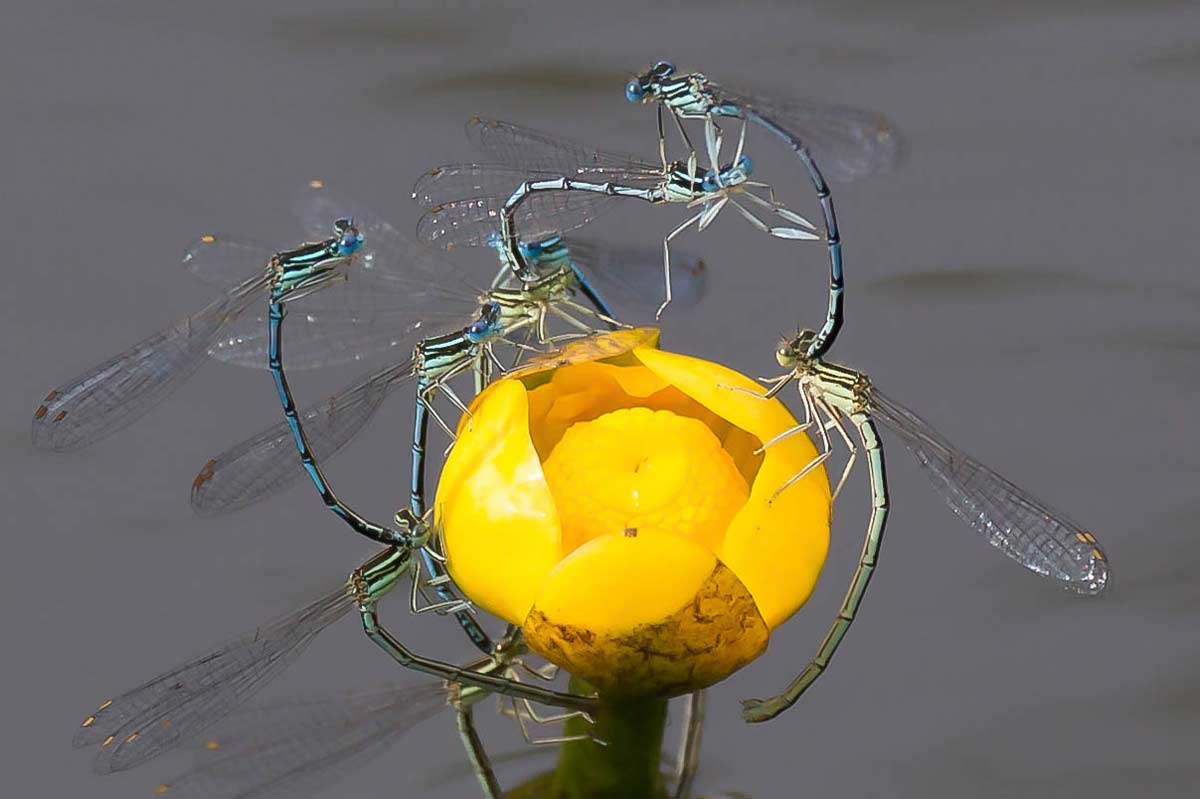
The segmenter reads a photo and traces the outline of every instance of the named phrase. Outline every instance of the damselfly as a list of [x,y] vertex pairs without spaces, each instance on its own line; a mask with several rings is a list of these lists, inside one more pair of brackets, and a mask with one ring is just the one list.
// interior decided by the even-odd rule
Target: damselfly
[[[771,186],[751,179],[752,161],[739,150],[730,163],[702,174],[694,161],[673,163],[664,168],[633,157],[576,144],[553,135],[500,121],[476,118],[467,123],[468,136],[482,152],[500,161],[502,165],[459,164],[434,167],[417,180],[412,196],[428,210],[418,223],[418,238],[450,248],[458,245],[481,246],[488,243],[498,225],[519,274],[528,267],[520,251],[520,241],[566,232],[588,223],[620,197],[639,199],[652,204],[676,203],[701,209],[671,231],[663,240],[663,263],[666,300],[658,309],[659,314],[672,299],[670,242],[691,225],[703,231],[727,204],[733,207],[756,228],[780,238],[818,240],[811,223],[775,200]],[[768,211],[791,225],[770,226],[751,210]]]
[[[202,799],[258,799],[300,796],[332,784],[383,752],[411,729],[449,706],[455,713],[457,727],[472,769],[488,799],[498,799],[503,793],[475,728],[473,711],[490,693],[484,690],[442,682],[403,687],[380,687],[320,700],[295,701],[248,709],[206,736],[196,756],[196,767],[158,786],[156,795]],[[517,629],[511,627],[494,654],[466,666],[475,671],[518,679],[522,673],[540,680],[552,679],[554,669],[529,666],[522,659],[527,650]],[[550,724],[587,715],[578,710],[544,717],[528,701],[501,697],[500,711],[514,719],[525,741],[533,745],[569,743],[591,739],[588,735],[534,736],[532,725]]]
[[396,526],[413,530],[408,546],[385,548],[355,571],[347,582],[300,609],[249,632],[105,702],[83,720],[73,742],[76,747],[99,745],[93,767],[102,774],[130,769],[190,739],[242,706],[248,699],[291,665],[319,633],[354,610],[360,612],[367,635],[404,666],[459,684],[532,701],[584,711],[592,707],[590,699],[525,684],[478,668],[456,666],[414,654],[380,626],[376,605],[405,575],[414,578],[409,604],[415,613],[426,609],[417,606],[418,562],[410,555],[428,542],[428,530],[404,510],[397,514]]
[[[524,287],[498,286],[496,290],[462,297],[455,308],[477,303],[474,314],[482,313],[482,304],[491,301],[501,304],[501,316],[514,322],[525,316],[549,314],[549,305],[572,296],[572,275],[600,283],[604,293],[599,306],[614,298],[626,305],[645,300],[644,279],[659,257],[652,251],[634,247],[615,247],[593,241],[572,239],[567,243],[556,238],[522,246],[528,260],[535,265],[537,278]],[[207,516],[238,510],[287,487],[305,473],[297,463],[292,434],[286,422],[281,422],[230,448],[205,464],[192,483],[191,504],[196,513]],[[410,384],[427,358],[422,353],[359,379],[327,399],[299,412],[313,454],[325,464],[360,432],[390,394]],[[676,277],[685,304],[695,303],[704,295],[706,271],[702,260],[676,254]],[[443,294],[453,293],[458,268],[416,248],[411,261],[418,272],[425,272],[421,264],[432,266],[430,280],[451,278],[442,290]],[[368,242],[383,236],[398,248],[402,239],[394,229],[368,217],[358,216],[357,222],[369,226]],[[423,319],[431,308],[418,297],[412,309],[412,319]],[[472,319],[462,318],[450,327],[465,328]],[[421,324],[417,330],[436,330],[440,326]],[[498,335],[482,345],[488,347],[502,339]],[[478,347],[474,357],[481,360],[485,353]],[[422,469],[414,462],[414,475]],[[510,275],[505,268],[497,276]]]
[[672,63],[661,61],[626,84],[625,97],[632,103],[657,103],[659,150],[664,166],[667,162],[662,108],[669,110],[688,151],[695,152],[681,119],[704,119],[706,148],[713,169],[720,161],[721,131],[717,121],[723,117],[744,120],[738,147],[740,152],[745,134],[745,121],[751,121],[783,140],[796,154],[808,174],[822,208],[824,232],[830,259],[830,291],[825,324],[812,343],[811,358],[827,352],[842,325],[844,284],[840,236],[826,174],[834,180],[851,180],[889,169],[900,159],[901,141],[888,121],[879,114],[850,107],[791,100],[773,100],[762,96],[734,91],[712,82],[701,73],[678,74]]
[[[223,294],[208,305],[49,393],[35,412],[32,427],[33,444],[39,448],[60,451],[82,448],[133,423],[189,378],[206,359],[207,353],[222,359],[226,351],[222,344],[230,338],[239,339],[238,326],[249,306],[264,295],[272,280],[270,250],[225,242],[211,235],[202,237],[183,259],[193,271],[213,273],[226,284]],[[324,321],[345,333],[332,348],[317,347],[329,331],[319,324],[298,336],[312,346],[307,358],[298,368],[334,363],[362,356],[386,348],[387,340],[351,331],[360,320],[331,305],[320,312]],[[329,259],[329,277],[346,280],[353,253],[338,253],[339,235],[329,238],[328,217],[318,240],[297,250],[295,258],[315,256]],[[373,287],[372,274],[356,274],[353,284],[369,295]],[[227,284],[233,266],[239,267],[232,285]],[[254,360],[253,365],[263,367],[266,363]]]
[[[489,694],[485,691],[441,682],[399,688],[386,686],[323,699],[269,704],[240,711],[206,737],[196,749],[194,768],[161,784],[154,793],[178,799],[262,799],[305,796],[331,785],[389,749],[401,737],[448,706],[453,709],[470,766],[488,799],[499,799],[501,788],[475,729],[473,711]],[[684,710],[683,734],[676,759],[670,797],[688,799],[698,766],[704,701],[702,692],[690,696]],[[538,714],[530,703],[502,698],[499,711],[515,720],[525,743],[536,745],[599,741],[586,734],[534,737],[532,727],[586,715],[579,711],[546,716]],[[515,677],[523,672],[537,679],[550,679],[555,667],[533,668],[522,661],[524,651],[519,632],[505,637],[506,649],[470,665],[475,669]]]
[[771,387],[763,396],[771,398],[796,380],[805,412],[803,423],[762,444],[764,449],[789,436],[815,430],[823,446],[820,454],[776,491],[775,497],[831,457],[831,438],[842,440],[849,457],[832,495],[836,499],[862,450],[865,454],[871,486],[871,512],[861,557],[838,615],[810,664],[781,694],[767,699],[745,699],[743,713],[748,722],[768,721],[791,706],[824,671],[854,619],[875,569],[889,506],[883,451],[875,422],[880,422],[904,443],[955,514],[985,537],[989,543],[1029,570],[1052,580],[1065,589],[1083,595],[1099,594],[1109,582],[1109,565],[1093,534],[958,449],[914,413],[879,391],[865,374],[808,355],[817,332],[805,329],[796,337],[782,343],[775,354],[780,365],[789,371],[768,381]]

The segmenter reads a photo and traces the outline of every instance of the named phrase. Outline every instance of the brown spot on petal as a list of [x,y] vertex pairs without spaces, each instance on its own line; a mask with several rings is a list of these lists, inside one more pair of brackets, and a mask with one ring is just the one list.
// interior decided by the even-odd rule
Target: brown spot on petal
[[676,696],[703,688],[718,682],[758,656],[767,647],[769,631],[748,590],[729,568],[719,562],[690,603],[660,621],[611,635],[551,621],[535,604],[523,625],[524,635],[531,649],[566,670],[588,681],[604,694],[622,696]]

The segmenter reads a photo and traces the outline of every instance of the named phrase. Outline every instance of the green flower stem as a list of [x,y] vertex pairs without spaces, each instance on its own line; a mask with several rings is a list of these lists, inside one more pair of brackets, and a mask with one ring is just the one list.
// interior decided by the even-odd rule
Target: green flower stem
[[[606,699],[602,697],[594,715],[594,725],[580,719],[572,719],[564,725],[564,735],[590,734],[608,745],[601,745],[588,740],[562,744],[556,770],[519,787],[508,795],[510,799],[536,794],[544,799],[664,799],[665,790],[660,769],[662,744],[668,703],[664,698]],[[595,690],[584,681],[573,677],[570,682],[571,692],[587,694]]]

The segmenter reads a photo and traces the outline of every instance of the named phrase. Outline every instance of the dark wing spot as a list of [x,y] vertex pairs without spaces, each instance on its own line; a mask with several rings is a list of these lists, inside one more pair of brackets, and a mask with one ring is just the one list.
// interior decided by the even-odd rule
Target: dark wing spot
[[198,473],[193,482],[193,491],[198,490],[206,483],[213,478],[216,459],[210,459]]

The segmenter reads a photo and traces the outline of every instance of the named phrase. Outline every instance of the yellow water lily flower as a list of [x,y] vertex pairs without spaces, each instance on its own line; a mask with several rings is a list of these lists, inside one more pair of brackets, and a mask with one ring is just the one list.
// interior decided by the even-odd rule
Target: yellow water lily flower
[[754,381],[721,365],[657,349],[658,329],[641,328],[593,336],[496,381],[475,399],[441,475],[435,507],[451,574],[462,591],[481,608],[522,627],[531,649],[607,693],[674,696],[716,683],[764,652],[771,632],[804,604],[814,587],[828,548],[831,486],[822,467],[776,497],[776,489],[818,455],[808,435],[792,435],[759,452],[760,445],[798,424],[783,404],[734,389],[763,390]]

